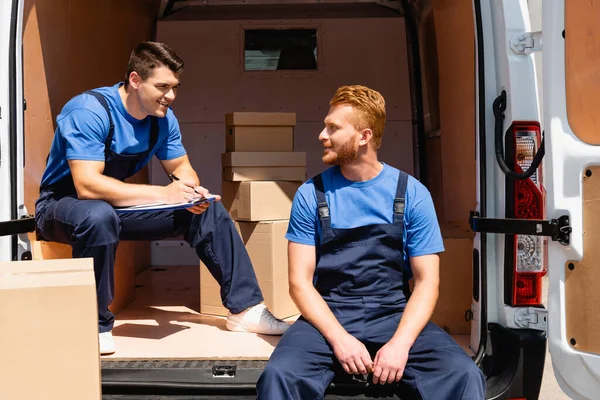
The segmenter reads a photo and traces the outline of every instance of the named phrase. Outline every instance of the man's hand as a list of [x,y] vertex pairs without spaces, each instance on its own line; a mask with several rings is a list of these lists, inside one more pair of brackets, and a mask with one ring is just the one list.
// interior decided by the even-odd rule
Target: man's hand
[[345,372],[349,374],[361,374],[365,375],[372,371],[372,360],[364,344],[350,334],[346,333],[333,343],[332,346],[336,357],[342,366]]
[[166,204],[173,204],[192,200],[198,196],[194,191],[194,183],[184,180],[178,180],[180,181],[175,181],[165,187],[164,198],[163,202]]
[[397,382],[401,380],[408,359],[408,355],[410,347],[408,347],[396,342],[390,341],[380,348],[375,357],[373,371],[373,384],[382,384]]
[[[201,203],[192,207],[188,208],[187,210],[195,214],[200,214],[206,210],[210,205],[210,202],[206,201],[208,202]],[[197,192],[204,197],[208,197],[210,195],[209,191],[205,188],[201,186],[197,186],[196,188],[195,186],[196,193]],[[220,201],[221,199],[220,195],[215,195],[215,201]],[[198,197],[198,195],[195,196]]]

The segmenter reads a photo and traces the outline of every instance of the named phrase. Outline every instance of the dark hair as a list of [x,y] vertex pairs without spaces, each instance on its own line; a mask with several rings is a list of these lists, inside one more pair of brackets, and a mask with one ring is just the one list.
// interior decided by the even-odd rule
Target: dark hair
[[144,80],[150,76],[155,68],[165,66],[175,73],[180,74],[183,70],[184,64],[182,59],[170,48],[166,44],[157,42],[144,41],[137,46],[131,53],[125,78],[125,87],[128,87],[130,74],[134,71]]

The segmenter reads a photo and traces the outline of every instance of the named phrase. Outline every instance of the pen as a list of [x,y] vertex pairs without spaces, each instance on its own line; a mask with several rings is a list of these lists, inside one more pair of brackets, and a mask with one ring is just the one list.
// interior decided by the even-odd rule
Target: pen
[[[173,181],[179,181],[180,179],[176,176],[173,174],[169,174],[169,178]],[[194,192],[200,196],[203,197],[201,194],[196,191],[196,189],[194,189]]]

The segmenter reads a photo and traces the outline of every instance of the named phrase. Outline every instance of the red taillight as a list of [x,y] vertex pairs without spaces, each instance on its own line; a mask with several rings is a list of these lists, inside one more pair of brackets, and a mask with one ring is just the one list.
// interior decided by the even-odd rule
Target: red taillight
[[541,284],[542,274],[538,273],[518,273],[515,280],[515,301],[516,305],[538,305],[542,303],[541,292]]
[[[512,306],[538,305],[542,302],[541,277],[546,274],[547,256],[547,240],[544,236],[524,235],[515,235],[513,257],[514,266],[513,279]],[[545,192],[542,180],[541,163],[535,173],[527,179],[514,181],[514,217],[524,219],[545,219]],[[526,171],[532,163],[541,142],[540,128],[538,123],[515,123],[512,127],[514,150],[514,163],[515,171],[519,172]]]
[[545,201],[544,197],[543,188],[539,188],[529,179],[524,180],[515,181],[515,218],[530,219],[544,219],[544,205]]

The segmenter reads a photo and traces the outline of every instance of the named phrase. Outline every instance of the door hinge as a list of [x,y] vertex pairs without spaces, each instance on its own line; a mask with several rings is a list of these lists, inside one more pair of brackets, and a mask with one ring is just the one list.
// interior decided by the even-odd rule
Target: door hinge
[[480,218],[478,213],[471,211],[470,222],[471,229],[475,232],[528,235],[541,236],[549,236],[553,241],[557,241],[564,246],[570,244],[570,233],[573,231],[569,224],[569,218],[566,214],[557,219],[547,220],[535,220],[506,218],[502,219],[486,218]]
[[538,330],[543,331],[547,331],[547,309],[543,308],[538,308],[531,307],[527,308],[521,308],[517,310],[514,316],[515,320],[515,324],[521,328],[526,328]]
[[511,37],[510,42],[511,49],[516,53],[526,55],[536,52],[542,51],[542,31],[536,31],[534,32],[526,32],[520,35]]

